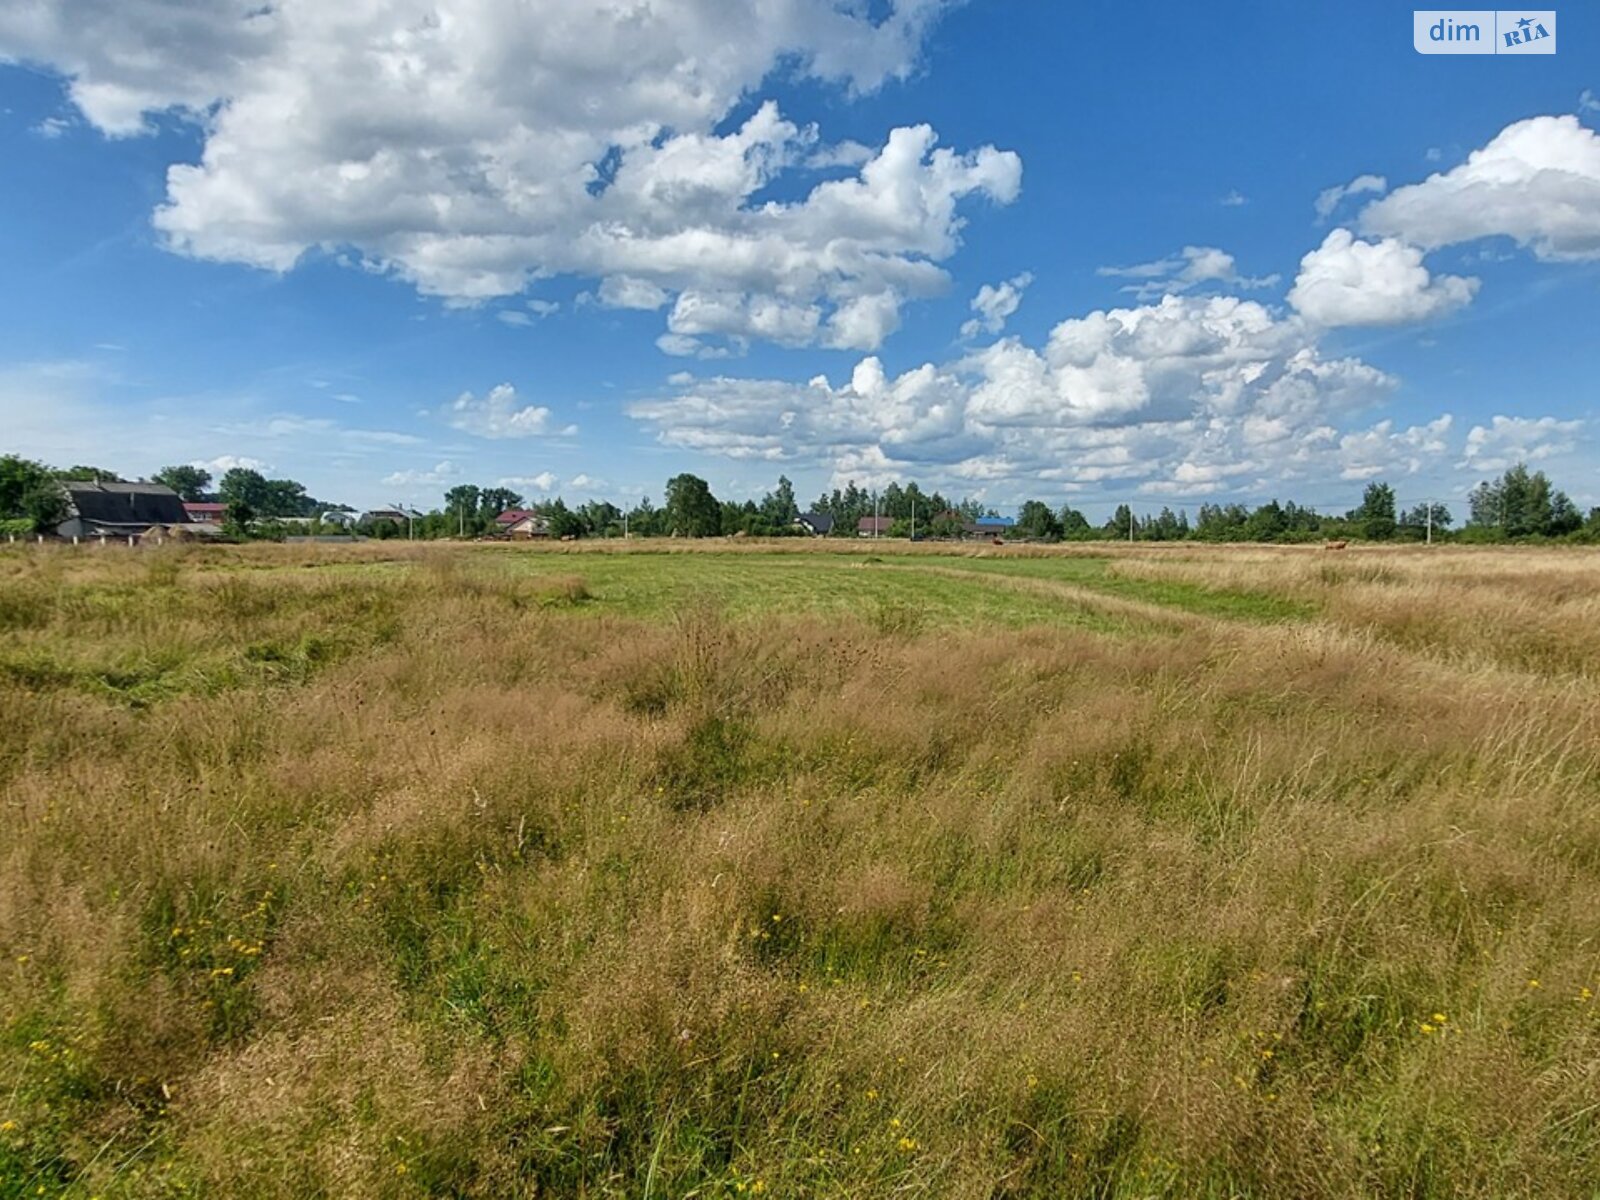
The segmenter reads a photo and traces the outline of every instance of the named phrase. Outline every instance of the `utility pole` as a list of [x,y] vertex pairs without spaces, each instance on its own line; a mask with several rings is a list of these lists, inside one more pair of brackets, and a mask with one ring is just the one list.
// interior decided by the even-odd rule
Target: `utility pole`
[[1135,539],[1135,521],[1134,512],[1129,504],[1129,541],[1131,545]]
[[1425,544],[1431,545],[1431,540],[1433,521],[1433,513],[1434,501],[1430,498],[1425,500],[1426,512],[1426,540]]
[[881,520],[880,515],[879,498],[878,493],[875,488],[874,495],[874,522],[873,535],[875,539],[880,535],[880,526]]
[[913,496],[911,503],[911,521],[910,536],[912,541],[915,541],[916,534],[915,527],[915,500]]

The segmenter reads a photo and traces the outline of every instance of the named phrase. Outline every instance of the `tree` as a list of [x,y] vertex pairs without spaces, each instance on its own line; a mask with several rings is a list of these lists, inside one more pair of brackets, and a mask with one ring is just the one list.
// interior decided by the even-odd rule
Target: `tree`
[[260,507],[262,515],[270,517],[295,517],[312,515],[310,511],[314,506],[303,485],[295,481],[287,479],[275,479],[265,481],[264,495]]
[[1069,505],[1064,505],[1058,514],[1058,518],[1063,537],[1081,540],[1092,535],[1092,528],[1086,516],[1080,511],[1073,508]]
[[459,532],[470,526],[476,532],[481,500],[481,489],[474,485],[462,484],[451,489],[444,495],[445,509],[448,514],[456,518],[456,527]]
[[1045,503],[1035,500],[1027,500],[1019,510],[1016,531],[1022,536],[1051,541],[1059,540],[1062,534],[1062,525],[1054,512]]
[[69,510],[66,493],[50,469],[43,464],[14,455],[0,456],[0,519],[25,522],[32,533],[48,533],[66,519]]
[[118,474],[108,469],[85,465],[75,465],[71,467],[54,471],[55,478],[65,481],[113,482],[124,482]]
[[524,496],[510,489],[503,487],[481,489],[479,496],[479,511],[486,519],[491,519],[506,511],[519,508],[524,504]]
[[1358,524],[1364,537],[1374,540],[1387,540],[1393,538],[1396,527],[1396,508],[1393,488],[1386,483],[1375,481],[1366,486],[1361,506],[1350,514],[1350,519]]
[[568,508],[560,497],[556,498],[540,506],[539,511],[547,521],[550,534],[554,538],[579,537],[585,532],[583,523],[579,516]]
[[1583,519],[1578,509],[1563,491],[1558,490],[1553,493],[1551,498],[1549,522],[1546,529],[1548,535],[1554,537],[1576,532],[1583,526]]
[[1452,515],[1444,504],[1435,502],[1428,502],[1415,506],[1401,515],[1398,524],[1401,529],[1415,536],[1425,536],[1430,527],[1436,533],[1447,530],[1453,521]]
[[667,529],[674,535],[685,537],[714,536],[721,532],[721,510],[706,481],[692,474],[684,473],[674,477],[667,482],[665,504]]
[[194,503],[201,502],[212,482],[211,473],[194,465],[176,465],[165,467],[153,476],[153,481],[171,488],[185,502]]
[[1469,496],[1470,528],[1492,530],[1507,538],[1520,538],[1530,536],[1561,536],[1574,531],[1582,525],[1581,517],[1576,507],[1565,493],[1554,488],[1543,472],[1529,472],[1525,463],[1516,463],[1497,480],[1480,482]]
[[256,512],[264,511],[270,493],[267,478],[254,469],[236,467],[229,470],[223,475],[218,489],[221,502],[226,505],[242,505]]
[[1104,535],[1117,539],[1128,539],[1131,532],[1136,532],[1137,526],[1131,508],[1126,504],[1119,504],[1113,515],[1103,528]]
[[246,540],[250,535],[250,529],[257,517],[256,511],[245,501],[236,499],[228,502],[224,513],[223,530],[225,535],[240,540]]
[[1244,527],[1244,536],[1250,541],[1275,541],[1288,530],[1287,517],[1283,509],[1274,498],[1266,504],[1259,506],[1246,521]]
[[766,524],[774,530],[782,529],[792,525],[799,513],[791,481],[785,476],[780,476],[775,491],[766,495],[760,507],[762,517]]
[[586,535],[607,537],[620,534],[623,514],[617,506],[605,501],[588,501],[577,510]]

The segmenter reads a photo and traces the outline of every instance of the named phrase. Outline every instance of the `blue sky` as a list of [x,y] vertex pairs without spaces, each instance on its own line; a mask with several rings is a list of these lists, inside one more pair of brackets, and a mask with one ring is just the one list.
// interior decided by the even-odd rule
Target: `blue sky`
[[727,497],[758,496],[787,473],[804,499],[833,484],[916,480],[1005,508],[1031,496],[1090,510],[1290,497],[1342,510],[1373,477],[1393,482],[1403,502],[1453,500],[1518,458],[1544,468],[1583,505],[1600,504],[1594,424],[1600,400],[1600,29],[1589,6],[1559,10],[1556,55],[1422,57],[1411,48],[1411,10],[1378,3],[1193,5],[673,0],[606,5],[558,0],[388,0],[172,5],[169,0],[18,0],[0,16],[0,449],[141,475],[173,462],[254,463],[334,501],[434,503],[451,484],[510,482],[530,497],[632,499],[691,469]]

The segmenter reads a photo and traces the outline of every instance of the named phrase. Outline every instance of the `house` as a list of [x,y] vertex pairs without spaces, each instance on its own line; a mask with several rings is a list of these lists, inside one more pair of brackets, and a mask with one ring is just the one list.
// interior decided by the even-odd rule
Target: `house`
[[178,493],[160,484],[86,481],[67,481],[62,484],[68,503],[68,517],[57,526],[56,535],[64,539],[139,536],[156,526],[182,526],[190,522]]
[[528,539],[550,537],[549,521],[535,510],[523,508],[507,509],[494,518],[495,532],[497,536],[519,539]]
[[964,528],[969,535],[984,537],[999,537],[1008,534],[1014,530],[1016,523],[1014,518],[987,516],[966,524]]
[[834,525],[834,518],[828,514],[814,512],[802,513],[794,519],[793,525],[812,536],[827,536],[832,532]]
[[392,522],[402,527],[406,526],[408,522],[418,519],[421,514],[397,508],[368,510],[360,515],[359,523],[366,526],[385,521]]
[[858,520],[857,531],[859,537],[870,537],[887,536],[890,528],[893,523],[893,519],[888,517],[863,517]]
[[227,506],[222,503],[200,502],[184,502],[183,507],[191,522],[221,526],[225,519]]
[[544,538],[551,536],[548,519],[538,513],[527,511],[522,514],[519,519],[501,528],[502,533],[511,538],[521,540],[527,539]]

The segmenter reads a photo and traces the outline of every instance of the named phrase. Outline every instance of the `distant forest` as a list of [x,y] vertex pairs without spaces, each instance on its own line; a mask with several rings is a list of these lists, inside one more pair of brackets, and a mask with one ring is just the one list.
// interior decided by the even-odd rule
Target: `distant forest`
[[[916,483],[892,483],[877,493],[850,482],[801,507],[786,476],[759,501],[718,500],[705,480],[687,472],[667,480],[661,506],[644,497],[628,510],[603,500],[569,507],[560,497],[530,501],[512,489],[464,484],[445,492],[440,506],[425,513],[389,509],[361,515],[351,506],[315,499],[295,480],[269,478],[254,470],[234,467],[216,480],[203,468],[182,464],[155,471],[150,480],[169,486],[186,501],[224,504],[226,533],[240,540],[281,538],[294,526],[332,531],[354,528],[372,537],[469,538],[494,534],[498,515],[515,509],[540,515],[552,537],[619,537],[808,536],[796,520],[804,513],[830,517],[833,537],[855,537],[862,517],[886,518],[888,537],[947,538],[970,536],[973,523],[997,512],[979,501],[923,491]],[[1545,474],[1520,463],[1471,490],[1464,523],[1441,502],[1399,508],[1393,486],[1381,481],[1367,484],[1360,506],[1337,515],[1277,498],[1254,507],[1239,503],[1202,503],[1192,517],[1187,509],[1138,512],[1122,503],[1105,523],[1095,524],[1078,509],[1031,498],[1019,507],[1015,523],[998,534],[1008,540],[1040,542],[1115,540],[1295,543],[1331,539],[1492,542],[1535,540],[1600,541],[1600,507],[1583,514]],[[114,472],[91,466],[56,468],[14,455],[0,456],[0,534],[47,533],[66,517],[65,481],[121,481]]]

